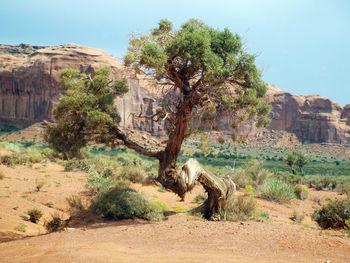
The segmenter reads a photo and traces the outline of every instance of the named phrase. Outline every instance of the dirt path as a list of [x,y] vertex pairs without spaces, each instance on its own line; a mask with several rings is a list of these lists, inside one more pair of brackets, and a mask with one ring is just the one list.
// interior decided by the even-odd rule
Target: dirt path
[[184,215],[174,215],[165,221],[157,223],[147,223],[140,221],[129,221],[101,223],[84,228],[64,231],[0,244],[0,262],[98,262],[242,262],[325,262],[329,260],[333,262],[350,262],[350,239],[320,235],[318,230],[308,229],[299,225],[250,222],[212,222],[190,219]]
[[[75,193],[84,196],[86,177],[83,173],[65,173],[61,165],[50,163],[31,167],[17,167],[13,168],[1,167],[6,176],[0,183],[0,240],[7,242],[0,243],[0,263],[45,262],[50,263],[83,262],[81,263],[100,262],[239,262],[325,262],[330,259],[332,263],[339,262],[350,262],[350,238],[326,235],[320,231],[310,217],[318,201],[324,203],[329,198],[343,198],[336,193],[310,190],[310,196],[306,201],[293,200],[291,204],[278,204],[259,199],[259,209],[268,213],[270,218],[269,223],[255,222],[210,222],[182,214],[172,215],[165,221],[151,223],[139,220],[130,220],[118,222],[102,222],[55,233],[40,235],[46,231],[43,225],[45,218],[36,224],[23,220],[21,216],[30,208],[39,207],[48,219],[55,210],[66,215],[67,206],[65,198]],[[198,186],[186,196],[186,201],[182,202],[172,193],[163,191],[155,186],[136,185],[132,186],[151,200],[157,199],[163,201],[173,210],[186,210],[198,205],[193,202],[195,196],[204,190]],[[294,224],[289,218],[295,209],[305,213],[303,224]],[[34,191],[38,179],[44,179],[47,183],[40,192]],[[21,223],[27,226],[26,232],[15,231],[14,227]],[[12,241],[7,241],[24,235],[39,235],[34,237],[28,237]],[[50,201],[54,203],[51,208],[46,204]]]

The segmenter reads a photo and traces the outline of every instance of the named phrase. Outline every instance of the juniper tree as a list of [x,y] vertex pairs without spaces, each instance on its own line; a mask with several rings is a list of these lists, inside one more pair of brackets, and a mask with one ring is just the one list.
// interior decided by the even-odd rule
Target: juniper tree
[[[225,208],[227,199],[234,192],[234,184],[230,178],[217,177],[205,171],[196,160],[191,159],[182,167],[177,166],[176,161],[181,149],[184,139],[189,136],[198,128],[194,123],[194,119],[200,120],[200,125],[211,122],[224,114],[233,130],[246,120],[254,120],[259,127],[264,126],[269,122],[268,115],[270,108],[263,100],[268,86],[261,80],[261,74],[255,65],[255,56],[247,53],[244,49],[239,35],[231,33],[229,29],[220,30],[214,29],[197,20],[192,19],[181,26],[180,30],[174,30],[171,22],[167,20],[161,20],[156,28],[147,35],[134,35],[129,42],[128,52],[125,56],[124,63],[139,73],[147,74],[159,81],[165,95],[161,106],[154,115],[143,117],[165,122],[167,135],[166,145],[164,149],[155,151],[149,150],[133,141],[118,128],[118,116],[116,108],[111,104],[107,107],[104,99],[96,100],[107,108],[101,111],[105,107],[96,107],[95,101],[91,102],[92,114],[80,109],[81,103],[76,108],[72,108],[68,98],[62,95],[55,113],[58,124],[52,125],[48,131],[49,137],[60,137],[64,145],[73,139],[78,138],[74,149],[84,146],[86,142],[92,139],[99,142],[114,144],[116,140],[121,141],[128,147],[133,149],[142,154],[159,160],[159,167],[157,180],[166,188],[171,190],[183,198],[187,192],[193,188],[196,182],[200,182],[208,193],[208,199],[201,208],[206,217],[212,219],[219,219]],[[62,137],[59,133],[62,132],[61,125],[68,125],[73,126],[73,132]],[[60,119],[59,110],[68,107],[71,117]],[[110,101],[115,94],[111,88],[106,88],[106,100]],[[93,86],[96,76],[92,80],[83,76],[88,87]],[[78,98],[86,96],[89,102],[90,96],[78,92],[70,94]],[[70,81],[70,85],[77,85]]]

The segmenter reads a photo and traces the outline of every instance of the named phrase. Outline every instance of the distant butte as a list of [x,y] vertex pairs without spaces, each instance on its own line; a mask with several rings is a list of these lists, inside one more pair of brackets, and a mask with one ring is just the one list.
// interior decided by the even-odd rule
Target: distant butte
[[[143,75],[136,74],[124,66],[112,56],[104,51],[88,47],[72,44],[57,46],[33,46],[26,44],[14,46],[0,44],[0,127],[22,127],[51,118],[51,111],[60,93],[65,92],[60,83],[60,73],[63,68],[71,67],[87,73],[91,72],[96,68],[107,66],[111,67],[114,78],[127,77],[130,90],[123,98],[115,100],[122,118],[121,126],[125,129],[144,131],[158,137],[164,135],[164,124],[152,121],[135,118],[132,113],[147,115],[154,113],[162,98],[161,89],[156,82]],[[343,107],[329,99],[318,95],[298,96],[283,91],[270,84],[266,99],[272,107],[271,117],[272,121],[268,129],[275,130],[281,130],[293,133],[303,142],[322,143],[331,143],[350,144],[350,104]],[[253,133],[257,132],[255,127],[245,127],[244,130]],[[225,120],[219,120],[221,127],[225,125]]]

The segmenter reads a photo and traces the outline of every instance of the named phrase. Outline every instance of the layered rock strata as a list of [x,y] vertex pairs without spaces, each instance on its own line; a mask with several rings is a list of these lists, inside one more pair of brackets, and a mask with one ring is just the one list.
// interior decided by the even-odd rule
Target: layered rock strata
[[[11,126],[22,127],[33,123],[52,118],[51,111],[58,97],[64,90],[60,83],[61,69],[71,67],[87,73],[93,72],[94,69],[106,66],[111,67],[113,78],[127,77],[129,92],[116,101],[122,120],[120,125],[125,129],[145,131],[155,136],[164,136],[164,123],[155,122],[149,119],[141,119],[136,116],[141,115],[152,115],[161,103],[162,97],[161,88],[152,80],[142,75],[136,74],[125,67],[112,56],[102,50],[70,44],[61,46],[43,47],[22,44],[18,46],[0,45],[0,127],[6,127]],[[297,96],[283,91],[274,86],[270,85],[266,99],[272,107],[271,117],[272,121],[268,128],[272,130],[283,130],[295,134],[301,141],[306,142],[350,143],[350,104],[344,107],[326,98],[317,95],[303,96]],[[253,134],[258,131],[253,124],[248,124],[241,129],[241,133]],[[218,126],[225,127],[225,119],[219,119]]]

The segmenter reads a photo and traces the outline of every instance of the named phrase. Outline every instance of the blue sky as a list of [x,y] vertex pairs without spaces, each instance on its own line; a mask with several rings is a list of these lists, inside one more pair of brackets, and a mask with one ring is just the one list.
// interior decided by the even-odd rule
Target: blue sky
[[126,51],[130,32],[148,33],[161,18],[168,18],[178,27],[190,18],[196,18],[215,28],[221,29],[228,27],[231,31],[241,34],[246,43],[247,50],[258,55],[257,66],[263,70],[264,80],[294,94],[319,94],[330,98],[343,105],[350,103],[350,0],[342,0],[214,0],[188,1],[128,0],[123,1],[115,0],[62,0],[58,1],[40,0],[0,0],[0,43],[9,44],[29,43],[35,45],[58,45],[68,43],[75,43],[105,50],[118,58],[122,58]]

